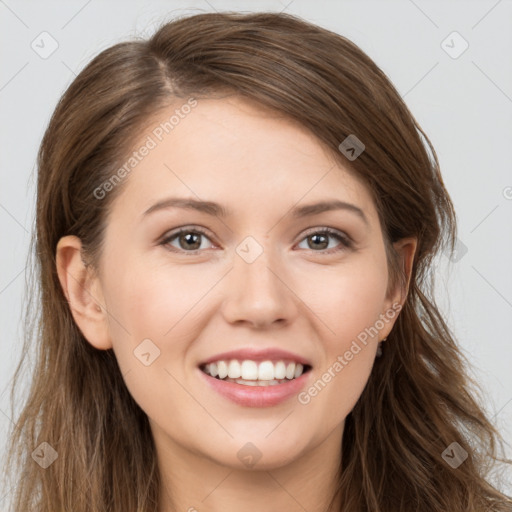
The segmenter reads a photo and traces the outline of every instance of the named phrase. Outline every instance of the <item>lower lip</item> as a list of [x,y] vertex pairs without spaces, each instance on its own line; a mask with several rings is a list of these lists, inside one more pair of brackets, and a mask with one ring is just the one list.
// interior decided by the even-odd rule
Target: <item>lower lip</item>
[[312,371],[310,370],[299,377],[288,382],[271,386],[250,386],[224,381],[210,376],[198,369],[199,372],[206,381],[215,391],[239,405],[250,407],[270,407],[281,403],[298,394],[305,386]]

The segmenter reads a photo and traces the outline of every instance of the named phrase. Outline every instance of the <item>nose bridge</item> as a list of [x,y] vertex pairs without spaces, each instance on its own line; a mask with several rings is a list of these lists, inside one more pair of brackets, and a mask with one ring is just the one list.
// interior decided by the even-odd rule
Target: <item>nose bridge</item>
[[224,311],[227,320],[231,322],[240,321],[246,321],[253,324],[271,324],[276,321],[290,320],[294,314],[295,309],[292,294],[285,284],[287,278],[281,274],[283,266],[279,260],[279,255],[268,246],[269,237],[258,241],[252,237],[247,237],[237,246],[226,299]]

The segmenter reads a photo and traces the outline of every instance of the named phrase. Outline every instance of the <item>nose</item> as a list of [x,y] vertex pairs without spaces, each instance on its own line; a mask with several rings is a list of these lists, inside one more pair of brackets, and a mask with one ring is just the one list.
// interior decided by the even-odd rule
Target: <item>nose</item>
[[294,293],[290,281],[289,274],[282,269],[283,265],[278,265],[276,258],[270,258],[269,250],[265,248],[262,254],[253,262],[249,263],[235,253],[233,270],[226,276],[225,289],[225,298],[222,309],[224,317],[229,323],[238,324],[246,323],[253,327],[259,327],[283,326],[292,322],[298,313],[298,298]]

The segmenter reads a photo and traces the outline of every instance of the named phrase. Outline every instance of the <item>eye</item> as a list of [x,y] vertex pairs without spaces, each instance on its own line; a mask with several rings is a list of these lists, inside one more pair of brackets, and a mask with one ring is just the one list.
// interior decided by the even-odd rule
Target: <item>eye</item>
[[[202,242],[210,239],[205,231],[198,227],[191,228],[184,227],[168,234],[160,243],[174,252],[187,252],[194,255],[203,249],[207,249]],[[326,228],[310,230],[303,239],[308,241],[308,245],[307,249],[312,249],[323,254],[329,254],[347,249],[352,248],[353,244],[350,238],[346,235],[331,228]],[[340,243],[334,247],[329,247],[330,243],[329,239],[335,239]],[[210,240],[210,245],[214,246]]]
[[[323,228],[321,229],[315,228],[316,230],[309,231],[303,240],[307,241],[308,248],[314,250],[314,252],[321,252],[324,254],[329,254],[347,249],[352,248],[353,244],[350,238],[342,233],[330,228]],[[329,247],[329,238],[338,240],[338,246],[333,247]]]
[[[197,227],[193,229],[189,228],[183,228],[171,233],[162,240],[160,244],[167,247],[174,252],[178,252],[182,251],[191,253],[195,253],[202,249],[207,248],[203,246],[201,238],[209,239],[205,231]],[[170,242],[176,241],[178,248]]]

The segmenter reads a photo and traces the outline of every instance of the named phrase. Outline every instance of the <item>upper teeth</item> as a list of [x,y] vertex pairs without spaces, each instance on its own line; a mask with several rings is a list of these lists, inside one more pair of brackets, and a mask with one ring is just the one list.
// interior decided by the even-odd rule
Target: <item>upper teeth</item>
[[221,379],[228,377],[233,379],[258,380],[290,379],[297,378],[302,375],[304,369],[302,363],[295,363],[291,362],[287,364],[282,361],[274,363],[268,360],[258,363],[251,360],[245,360],[241,363],[237,360],[224,361],[223,359],[215,362],[204,365],[204,371],[213,377],[217,376]]

